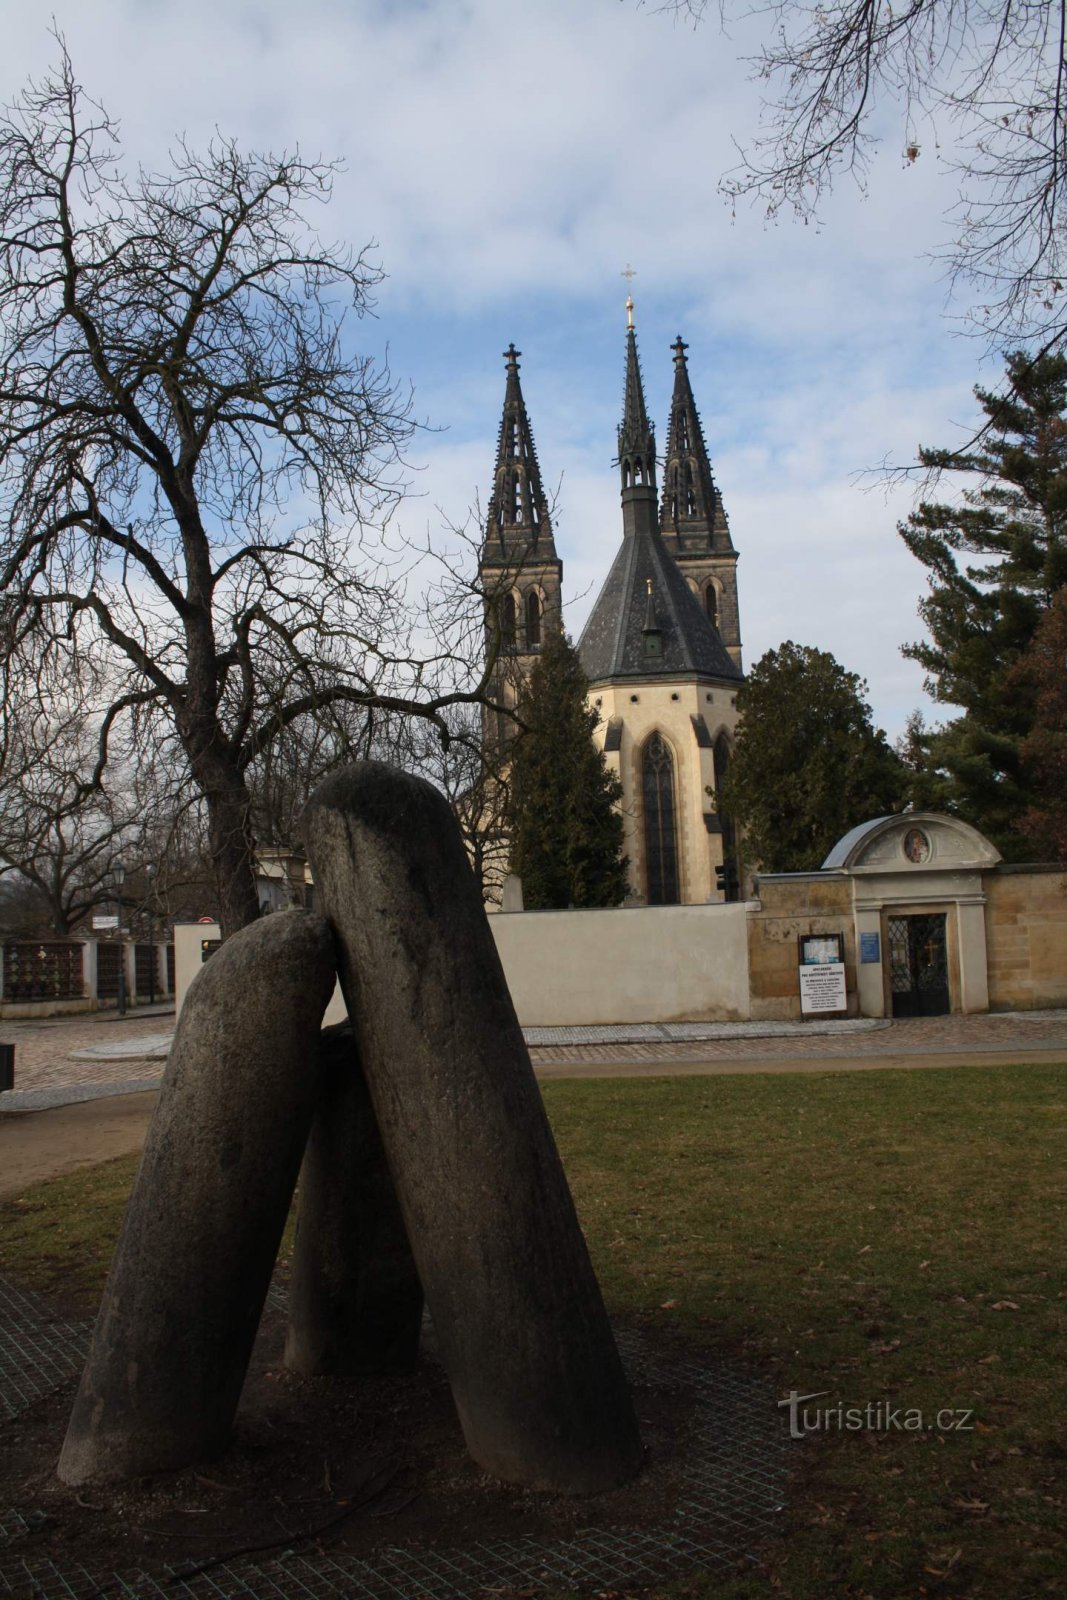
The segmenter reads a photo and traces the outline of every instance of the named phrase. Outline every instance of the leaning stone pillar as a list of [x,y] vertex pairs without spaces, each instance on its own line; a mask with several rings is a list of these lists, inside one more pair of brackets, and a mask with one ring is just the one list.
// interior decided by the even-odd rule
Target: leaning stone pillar
[[102,1302],[59,1463],[59,1476],[68,1483],[117,1480],[192,1464],[218,1454],[227,1443],[312,1117],[321,1020],[336,978],[331,930],[322,918],[296,910],[271,916],[226,940],[188,991]]
[[284,1364],[304,1375],[384,1373],[410,1370],[417,1358],[422,1318],[423,1296],[349,1022],[324,1030],[320,1048],[320,1095],[300,1175],[297,1231],[289,1282],[289,1324]]
[[470,1454],[484,1469],[507,1481],[552,1491],[595,1492],[620,1484],[637,1470],[642,1452],[631,1399],[486,917],[449,804],[431,785],[374,762],[346,768],[318,788],[306,811],[304,831],[320,904],[340,937],[341,979],[383,1141]]

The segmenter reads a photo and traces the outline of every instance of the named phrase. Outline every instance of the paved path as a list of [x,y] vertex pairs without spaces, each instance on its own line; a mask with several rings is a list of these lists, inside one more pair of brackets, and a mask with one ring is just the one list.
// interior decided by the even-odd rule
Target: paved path
[[[828,1025],[685,1025],[611,1029],[529,1030],[532,1058],[539,1075],[546,1078],[618,1076],[702,1075],[907,1069],[1035,1061],[1067,1064],[1067,1010]],[[0,1196],[15,1194],[42,1178],[140,1148],[164,1064],[159,1057],[161,1015],[125,1019],[66,1018],[42,1023],[0,1022],[0,1040],[16,1044],[16,1093],[0,1095]]]

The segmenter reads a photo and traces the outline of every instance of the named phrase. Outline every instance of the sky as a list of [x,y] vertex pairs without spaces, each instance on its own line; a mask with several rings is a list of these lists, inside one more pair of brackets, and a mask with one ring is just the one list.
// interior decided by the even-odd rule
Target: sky
[[0,0],[0,97],[6,103],[57,59],[48,19],[53,14],[84,88],[119,120],[127,159],[159,168],[177,136],[202,146],[216,131],[249,149],[294,150],[343,162],[328,210],[313,219],[325,236],[372,249],[386,275],[356,339],[413,389],[415,415],[427,425],[410,444],[411,492],[398,515],[413,539],[462,523],[489,498],[509,341],[522,350],[522,383],[546,484],[558,494],[556,520],[567,628],[576,638],[622,537],[614,436],[621,409],[629,266],[648,405],[664,447],[676,333],[687,339],[691,380],[737,550],[745,665],[786,639],[828,650],[867,681],[875,722],[896,738],[914,707],[939,720],[900,645],[920,637],[924,573],[894,530],[916,499],[911,483],[887,483],[878,468],[913,464],[918,445],[961,443],[977,413],[972,388],[997,376],[948,304],[938,252],[954,190],[935,158],[903,159],[904,129],[886,106],[867,199],[843,181],[816,226],[766,221],[760,206],[724,202],[718,184],[758,129],[760,90],[748,61],[759,41],[754,22],[722,34],[714,14],[697,28],[637,0],[309,0],[297,7],[274,0],[54,0],[47,8]]

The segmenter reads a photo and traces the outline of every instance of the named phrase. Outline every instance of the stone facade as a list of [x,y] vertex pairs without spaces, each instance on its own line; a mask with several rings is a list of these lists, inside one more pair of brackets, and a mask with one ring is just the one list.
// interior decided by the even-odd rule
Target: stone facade
[[1004,865],[984,878],[986,899],[985,912],[990,1010],[1001,1010],[1067,1006],[1067,869]]
[[675,778],[677,855],[679,872],[679,903],[691,905],[723,900],[716,883],[716,869],[723,863],[723,836],[717,825],[715,794],[722,776],[715,771],[716,740],[732,739],[737,720],[736,693],[718,686],[713,689],[693,678],[661,681],[608,683],[596,686],[589,698],[601,719],[595,735],[609,767],[619,775],[623,788],[624,845],[635,901],[643,900],[647,876],[646,848],[642,812],[642,758],[650,738],[657,732],[671,751]]
[[853,926],[851,881],[843,874],[820,873],[763,875],[758,880],[759,904],[750,907],[747,925],[751,1020],[797,1020],[800,1016],[798,965],[800,936],[810,934],[844,934],[848,1015],[858,1014],[856,940]]

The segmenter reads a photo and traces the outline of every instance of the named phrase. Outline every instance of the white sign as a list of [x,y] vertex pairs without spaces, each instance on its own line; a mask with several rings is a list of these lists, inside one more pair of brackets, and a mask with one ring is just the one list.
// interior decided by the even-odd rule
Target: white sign
[[118,929],[119,925],[119,919],[117,915],[94,915],[92,918],[92,926],[94,930]]
[[801,1005],[802,1015],[842,1011],[847,1009],[845,966],[841,961],[817,965],[803,965],[799,968]]

